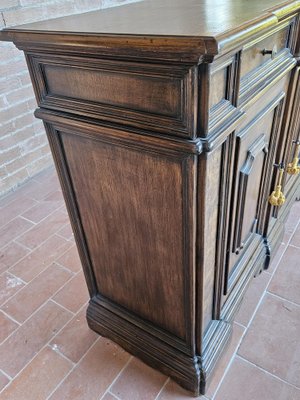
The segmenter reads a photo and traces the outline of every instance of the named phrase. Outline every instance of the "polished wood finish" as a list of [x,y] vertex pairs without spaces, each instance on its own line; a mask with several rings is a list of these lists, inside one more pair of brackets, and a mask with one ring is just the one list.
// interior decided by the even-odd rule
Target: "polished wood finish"
[[0,32],[0,39],[12,41],[25,52],[38,104],[35,115],[44,122],[68,209],[91,298],[87,313],[88,324],[95,331],[110,338],[152,366],[159,369],[196,395],[204,393],[216,363],[230,336],[234,315],[252,278],[268,266],[282,237],[284,224],[294,199],[300,195],[299,176],[283,174],[283,185],[286,201],[281,207],[272,207],[268,199],[278,180],[278,164],[291,162],[297,155],[294,141],[299,139],[300,126],[299,65],[299,2],[275,0],[257,1],[146,0],[131,5],[7,29]]
[[156,131],[175,135],[195,137],[197,128],[197,119],[194,113],[198,94],[194,91],[197,86],[197,78],[196,69],[185,66],[166,66],[113,61],[74,57],[37,55],[30,55],[26,58],[34,72],[38,87],[37,93],[39,106],[59,110],[73,112],[95,118],[103,119],[147,130],[151,132]]

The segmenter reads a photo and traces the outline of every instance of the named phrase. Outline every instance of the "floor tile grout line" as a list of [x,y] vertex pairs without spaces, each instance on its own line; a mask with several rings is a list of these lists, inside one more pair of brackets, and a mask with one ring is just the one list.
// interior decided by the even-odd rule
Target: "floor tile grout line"
[[66,311],[67,311],[73,314],[73,316],[75,316],[77,312],[74,313],[74,312],[68,309],[64,306],[59,303],[51,297],[52,298],[47,299],[50,300],[57,305],[61,307]]
[[55,303],[61,306],[61,307],[75,315],[77,312],[78,311],[74,312],[72,311],[67,309],[67,308],[59,303],[52,298],[55,297],[58,292],[64,288],[76,275],[77,277],[77,274],[73,274],[58,290],[53,294],[52,295],[49,299],[50,300],[51,300]]
[[[29,253],[20,259],[10,267],[6,270],[9,271],[14,267],[20,262],[22,261],[28,256],[36,250],[47,242],[48,239],[52,239],[57,234],[54,234],[50,236],[41,244],[41,246],[37,247]],[[56,258],[53,262],[52,260],[49,264],[48,263],[45,269],[49,267],[51,264],[52,263],[56,261]],[[24,281],[27,283],[30,283],[35,277],[28,281]],[[58,257],[59,258],[61,255],[58,256]],[[64,245],[60,246],[63,247],[63,246]],[[65,244],[67,244],[66,242]],[[58,249],[59,251],[59,248]]]
[[53,264],[55,264],[69,272],[71,272],[73,275],[74,276],[81,272],[82,270],[82,268],[79,268],[81,269],[77,271],[73,271],[68,268],[62,264],[57,261],[53,261]]
[[[47,347],[51,340],[51,338],[33,357],[22,367],[15,376],[11,378],[11,382],[10,382],[1,390],[0,391],[0,395],[8,386],[12,385],[11,384],[23,371],[40,353]],[[69,321],[62,327],[62,329],[66,326]],[[69,361],[74,364],[70,359]],[[54,350],[52,349],[52,351],[56,351]]]
[[[25,220],[33,224],[34,224],[35,227],[38,223],[37,223],[27,218],[20,214],[16,217],[20,217]],[[29,211],[28,209],[27,211]]]
[[[9,220],[3,224],[0,224],[0,228],[1,230],[3,226],[4,227],[14,219],[19,216],[22,216],[22,214],[25,213],[34,207],[38,205],[38,201],[34,200],[36,204],[34,204],[30,206],[21,212],[23,213],[19,213]],[[1,212],[2,212],[6,211],[3,209],[8,208],[8,210],[11,206],[11,204],[7,204],[7,205],[1,208]],[[29,200],[34,201],[31,199],[26,197],[27,196],[21,196],[21,199],[24,197]],[[20,199],[17,199],[12,202],[19,202],[20,200]],[[30,222],[34,222],[29,220],[28,220]]]
[[271,278],[272,274],[267,270],[263,270],[263,273],[269,275]]
[[[14,379],[4,371],[1,369],[0,368],[0,372],[6,377],[8,377],[6,378],[10,380],[8,381],[12,381]],[[4,387],[5,388],[9,383]]]
[[[108,394],[106,393],[110,394],[114,399],[118,400],[122,400],[122,399],[118,397],[118,396],[113,393],[109,391],[105,393]],[[103,397],[102,395],[101,398]]]
[[[40,306],[25,320],[21,323],[17,322],[19,326],[10,334],[6,337],[4,341],[1,342],[1,346],[16,332],[32,317],[45,305],[48,303],[46,302],[51,302],[51,301],[69,313],[73,315],[71,317],[72,319],[75,314],[74,313],[62,306],[61,305],[50,298],[49,298]],[[11,318],[15,321],[12,317],[8,316],[10,315],[8,314],[1,309],[2,312],[7,316]]]
[[[55,337],[66,327],[69,322],[73,319],[74,315],[72,315],[70,319],[58,330],[54,336],[50,338],[48,342],[33,356],[15,376],[11,378],[11,382],[6,385],[1,391],[0,389],[0,394],[19,376],[22,372],[41,352],[43,350],[49,345],[51,346],[50,344],[54,337]],[[74,365],[72,369],[74,369],[78,363],[77,364],[75,363],[67,357],[68,360]],[[87,351],[99,340],[97,339],[89,348]],[[49,302],[52,301],[50,298]],[[47,303],[46,301],[43,305]],[[38,311],[37,309],[35,313]],[[52,349],[52,351],[56,351],[54,350]],[[40,309],[42,307],[41,305]],[[4,339],[7,340],[7,339],[8,338]],[[81,359],[78,361],[79,362]]]
[[171,378],[169,377],[167,377],[166,381],[164,383],[158,393],[154,400],[159,400],[159,398],[164,389],[169,382],[170,382]]
[[99,400],[102,400],[105,395],[110,391],[114,384],[121,375],[122,373],[126,368],[129,364],[134,358],[130,353],[128,353],[130,356],[126,363],[125,364],[119,372],[115,377],[111,383],[107,388],[105,392],[99,397]]
[[67,238],[58,233],[56,235],[63,239],[64,239],[70,242],[72,241],[72,236],[71,238]]
[[236,356],[240,345],[247,331],[247,328],[243,327],[244,329],[244,331],[239,340],[237,344],[236,349],[233,354],[226,366],[226,367],[222,376],[218,383],[218,384],[212,396],[211,400],[214,400],[230,368]]
[[[55,297],[57,293],[58,295],[58,292],[64,288],[65,288],[66,285],[73,279],[79,275],[82,271],[80,270],[77,272],[72,274],[72,275],[69,280],[64,283],[50,298],[52,300],[56,303],[60,305],[61,304],[57,302],[52,298]],[[71,312],[76,315],[77,311],[74,313],[73,311],[69,310],[65,307],[61,305],[62,307]],[[87,284],[85,283],[84,283],[85,285]]]
[[[32,250],[30,252],[20,259],[6,270],[6,271],[11,273],[10,270],[11,269],[17,265],[18,263],[22,261],[36,250],[38,249],[48,241],[46,240],[52,239],[55,235],[56,237],[56,233],[54,233],[54,234],[50,236],[43,242],[38,246]],[[56,260],[52,261],[48,264],[46,264],[45,268],[41,271],[33,278],[27,282],[28,281],[25,281],[27,284],[31,282],[37,276],[51,265]],[[69,243],[64,243],[66,244],[70,243],[67,241],[65,241]],[[64,245],[60,246],[63,247],[63,246]],[[60,254],[59,257],[61,256]],[[59,248],[58,249],[59,251]]]
[[274,268],[273,272],[271,274],[272,278],[273,277],[276,271],[278,266],[282,259],[287,249],[290,245],[292,239],[295,233],[300,225],[300,220],[299,220],[292,231],[287,242],[286,243],[282,242],[280,243],[283,244],[284,244],[284,250],[281,255],[279,259]]
[[288,247],[288,243],[287,242],[284,246],[284,249],[275,266],[274,267],[273,271],[271,272],[270,273],[272,279],[274,275],[277,269],[277,268],[281,261]]
[[292,232],[289,237],[289,240],[287,242],[287,246],[289,246],[291,242],[294,235],[298,229],[299,226],[300,228],[300,220],[298,220],[298,221]]
[[[212,400],[214,400],[221,385],[224,380],[235,357],[238,356],[238,350],[242,341],[246,334],[258,310],[266,295],[267,291],[267,289],[276,271],[277,267],[281,261],[282,258],[288,246],[288,244],[286,244],[285,248],[276,265],[272,274],[270,274],[269,280],[266,287],[261,296],[249,321],[241,337],[235,351],[230,360],[219,382],[214,394],[212,398]],[[291,238],[293,234],[294,233],[292,233]]]
[[51,265],[50,264],[48,268],[51,267],[52,264],[54,264],[58,266],[62,269],[72,274],[72,276],[74,276],[80,272],[80,270],[75,272],[70,270],[70,269],[65,266],[61,264],[55,260],[55,261],[52,262]]
[[[16,195],[17,196],[18,191],[23,189],[31,182],[36,183],[39,185],[43,185],[43,182],[37,181],[35,175],[34,177],[30,177],[24,182],[14,190],[10,191],[7,193],[1,195],[0,198],[0,202],[5,200],[10,196]],[[25,193],[21,195],[25,197],[28,199],[35,201],[41,201],[52,193],[55,192],[51,191],[45,195],[46,196],[40,199],[32,198],[29,193]],[[17,130],[16,132],[24,129],[32,127],[32,124],[23,127]],[[0,205],[0,209],[2,209],[8,206],[10,204],[9,203],[1,207]],[[59,190],[60,190],[59,184],[58,187],[55,191]],[[23,114],[20,117],[29,113],[27,112]],[[16,202],[17,199],[12,200]]]
[[290,243],[289,246],[290,247],[298,249],[300,249],[300,246],[297,246]]
[[[22,233],[22,234],[12,240],[16,240],[18,244],[19,243],[18,241],[22,236],[26,234],[32,229],[44,222],[45,222],[46,219],[49,218],[59,211],[61,214],[62,212],[60,208],[59,208],[55,210],[50,214],[48,215],[44,218],[38,223],[36,224],[26,231]],[[23,217],[21,215],[17,216],[24,219],[28,222],[32,222],[28,220],[27,220]],[[41,245],[38,245],[31,249],[33,250]],[[63,226],[60,226],[58,230],[56,231],[58,232]],[[20,243],[21,245],[22,243],[22,242]],[[69,220],[69,217],[68,218]]]
[[234,320],[233,323],[239,326],[244,329],[248,328],[247,327],[241,323]]
[[[22,323],[21,323],[16,320],[11,316],[7,313],[1,308],[0,311],[1,312],[7,317],[12,320],[12,321],[18,325],[18,326],[14,331],[18,329],[21,325],[22,327]],[[8,336],[0,343],[0,345],[6,340]]]
[[60,351],[60,350],[53,345],[52,346],[49,342],[46,346],[47,347],[53,351],[66,360],[72,364],[72,368],[75,364],[76,366],[76,362],[75,362],[70,359],[65,355],[61,352]]
[[[31,227],[32,229],[34,225],[33,223],[32,226],[31,226],[26,230],[16,237],[10,240],[1,247],[0,250],[1,251],[6,247],[13,241],[15,241],[24,234],[30,231]],[[11,222],[17,220],[19,218],[24,219],[20,216],[16,216],[16,217],[9,222],[9,223],[4,226],[3,225],[0,229],[0,231],[4,228]],[[15,243],[19,244],[18,242]],[[27,220],[26,222],[28,222]]]
[[74,364],[74,365],[61,381],[60,381],[50,394],[47,396],[45,400],[48,400],[63,383],[68,377],[72,372],[79,364],[82,360],[96,343],[101,339],[101,337],[100,335],[97,339],[88,349],[82,356],[78,361],[78,362]]
[[[43,206],[42,201],[39,201],[38,204],[37,204],[24,212],[25,213],[18,215],[25,219],[34,224],[37,225],[41,222],[46,218],[48,217],[54,212],[61,209],[62,205],[60,204],[57,205],[57,207],[44,217],[38,221],[37,222],[32,220],[28,218],[23,215],[24,214],[31,210],[35,207],[39,205],[41,207]],[[52,201],[52,203],[57,203],[59,202]],[[44,202],[46,201],[45,199]],[[50,200],[49,202],[51,202]]]
[[[266,287],[264,292],[264,296],[268,291],[270,284],[274,277],[279,265],[285,254],[295,233],[298,228],[299,225],[300,227],[300,220],[299,220],[291,234],[288,241],[287,242],[285,248],[274,269],[272,275],[271,273],[271,278],[268,283]],[[255,312],[255,314],[257,310],[256,308]]]
[[[44,272],[49,268],[52,267],[50,266],[56,262],[54,261],[47,265],[45,269],[40,272],[31,280],[27,282],[15,275],[11,272],[8,270],[3,272],[0,276],[1,276],[7,273],[13,276],[17,279],[20,279],[24,284],[24,286],[22,287],[15,293],[6,300],[5,301],[5,302],[0,305],[0,309],[2,310],[2,307],[8,302],[15,297],[18,293],[24,289]],[[75,276],[75,273],[62,266],[58,264],[56,264],[60,267],[61,267],[66,270],[66,272],[72,273],[68,281],[63,284],[63,286],[70,280]],[[51,297],[48,298],[51,299]],[[56,291],[55,294],[57,293]],[[25,321],[22,324],[21,322],[22,325]]]
[[[35,225],[33,226],[32,226],[27,230],[23,232],[19,235],[18,235],[11,240],[2,247],[1,246],[0,251],[2,251],[12,242],[13,242],[26,248],[30,250],[31,251],[35,250],[36,248],[40,247],[40,245],[44,243],[47,239],[41,243],[37,246],[33,248],[33,249],[27,246],[22,243],[19,243],[18,240],[22,235],[29,232]],[[19,216],[18,216],[11,220],[10,222],[17,219],[19,217],[23,219],[23,217]],[[1,230],[3,228],[0,228],[0,232]],[[53,236],[54,234],[50,235]],[[48,239],[50,237],[49,235]]]
[[269,295],[270,295],[278,299],[279,300],[287,302],[293,305],[293,306],[300,307],[300,304],[299,304],[295,302],[285,298],[279,295],[269,291],[267,291],[266,294]]
[[[272,279],[272,276],[270,276],[267,284],[266,287],[263,292],[257,303],[257,304],[249,321],[246,327],[245,332],[246,334],[246,332],[250,326],[253,320],[254,319],[257,312],[257,311],[262,303],[267,291],[267,288]],[[244,335],[243,336],[244,338]]]
[[15,242],[15,239],[13,239],[6,247],[10,244],[13,243],[21,247],[25,250],[29,250],[30,253],[32,250],[33,249],[31,249],[25,245],[21,243]]
[[280,263],[289,245],[289,243],[292,237],[298,226],[299,224],[300,226],[300,222],[298,222],[290,236],[290,238],[287,242],[285,246],[285,248],[283,252],[279,258],[270,277],[265,289],[263,292],[261,297],[256,306],[251,318],[250,319],[247,325],[245,333],[247,331],[253,320],[257,312],[257,311],[261,304],[268,290],[268,288],[274,276],[278,266]]
[[[26,322],[44,305],[49,301],[51,301],[68,312],[72,314],[73,314],[72,318],[78,313],[86,306],[87,308],[87,303],[86,303],[78,309],[75,313],[54,300],[53,297],[54,296],[76,275],[74,274],[73,274],[68,281],[65,282],[53,295],[43,302],[43,304],[37,309],[25,320],[21,323],[16,320],[12,316],[2,309],[3,306],[26,286],[23,287],[6,301],[2,304],[0,310],[5,316],[9,318],[19,325],[14,331],[3,340],[0,344],[1,345],[17,330]],[[80,270],[78,273],[81,272]]]
[[[55,170],[54,164],[50,166],[49,166],[43,171],[42,171],[37,174],[32,178],[33,180],[38,182],[39,183],[43,183],[38,180],[39,176],[40,175],[44,175],[42,174],[47,175],[50,171],[52,175],[53,174],[56,174],[57,177],[56,168]],[[45,178],[44,176],[41,180]]]
[[[3,311],[3,309],[2,309],[6,304],[9,301],[18,294],[21,290],[27,286],[26,282],[23,287],[22,285],[15,293],[14,293],[10,296],[2,303],[0,303],[0,310]],[[10,272],[7,271],[2,274],[1,273],[1,277],[5,275],[6,274],[8,274],[13,275],[14,278],[19,279],[19,278],[10,273]],[[22,283],[24,282],[20,279],[22,281]],[[11,318],[13,318],[12,316]]]
[[[37,278],[44,272],[49,268],[50,268],[52,264],[51,262],[48,266],[29,282],[27,283],[22,287],[15,293],[10,297],[3,303],[1,304],[0,308],[2,311],[2,307],[3,307],[11,300],[18,295],[18,293],[22,291],[24,289]],[[76,275],[72,273],[72,274],[68,280],[52,295],[48,299],[44,301],[42,305],[44,305],[48,300],[52,300],[58,305],[59,305],[66,310],[69,311],[74,314],[75,313],[70,310],[66,309],[63,305],[61,305],[52,299],[52,297],[56,295],[70,280],[76,276]],[[22,322],[20,322],[21,325],[25,323],[34,313],[34,311],[27,319]],[[39,309],[41,307],[40,305]],[[72,271],[67,271],[70,272]]]
[[[59,256],[57,259],[59,259],[63,257],[68,251],[70,251],[71,248],[75,247],[77,251],[78,254],[78,252],[77,247],[75,243],[73,243],[73,245],[67,249],[60,255]],[[69,242],[71,241],[67,239],[62,237],[63,239]],[[59,236],[60,238],[61,236],[60,235],[56,233],[55,235]],[[56,262],[59,264],[60,264],[57,260]],[[79,258],[79,253],[78,256]]]
[[[7,225],[18,218],[20,218],[34,225],[29,228],[29,229],[23,232],[19,235],[15,237],[8,243],[2,247],[0,249],[1,250],[7,246],[11,241],[14,241],[19,244],[23,244],[18,242],[18,239],[27,233],[32,229],[37,226],[43,222],[49,217],[50,217],[55,213],[58,211],[62,212],[60,208],[58,208],[41,220],[39,223],[35,224],[33,222],[26,219],[21,215],[16,216],[5,225],[1,227],[0,226],[0,231]],[[39,243],[39,245],[35,247],[32,249],[30,250],[33,250],[41,245]],[[62,228],[62,226],[58,229],[58,230]],[[26,244],[25,246],[27,247]]]
[[[63,330],[76,316],[78,314],[86,307],[87,309],[88,304],[86,303],[81,307],[80,307],[78,311],[73,315],[71,317],[69,321],[56,333],[55,334],[48,342],[45,346],[50,346],[54,352],[55,350],[51,346],[51,341],[52,343],[55,339]],[[57,352],[72,363],[72,364],[76,365],[80,361],[75,362],[62,353],[59,349]],[[97,339],[93,342],[89,348],[90,349],[94,344],[94,343],[102,336],[98,335]],[[61,305],[60,305],[52,299],[49,300],[62,307]],[[71,312],[64,307],[63,307],[65,310]]]
[[238,344],[236,348],[236,350],[231,359],[225,370],[223,375],[217,387],[213,396],[212,400],[214,400],[217,393],[221,385],[224,380],[227,373],[235,357],[239,357],[238,351],[239,347],[249,328],[253,320],[254,319],[258,309],[266,296],[268,287],[276,271],[279,264],[285,253],[290,241],[300,223],[299,221],[298,223],[290,237],[290,238],[286,245],[284,250],[275,267],[273,272],[270,277],[266,287],[259,301],[258,302],[256,307],[247,325],[245,328],[243,335],[242,335]]
[[[7,271],[4,272],[4,274],[6,273],[12,276],[18,280],[20,280],[24,285],[28,285],[26,284],[28,283],[21,278],[17,276],[11,272],[7,270]],[[21,289],[24,287],[20,288]],[[4,304],[3,302],[2,304]]]
[[263,368],[257,364],[254,364],[256,363],[250,361],[244,357],[240,355],[237,355],[237,358],[239,358],[245,362],[255,367],[269,375],[278,380],[290,386],[299,390],[300,390],[300,387],[297,386],[281,378],[267,370]]

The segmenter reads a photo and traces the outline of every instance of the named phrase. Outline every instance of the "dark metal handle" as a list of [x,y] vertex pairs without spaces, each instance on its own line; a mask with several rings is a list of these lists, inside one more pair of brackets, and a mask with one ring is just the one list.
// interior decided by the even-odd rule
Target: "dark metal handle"
[[263,55],[269,55],[267,54],[271,55],[271,59],[274,59],[277,54],[277,47],[275,44],[272,50],[268,49],[263,49],[262,52]]

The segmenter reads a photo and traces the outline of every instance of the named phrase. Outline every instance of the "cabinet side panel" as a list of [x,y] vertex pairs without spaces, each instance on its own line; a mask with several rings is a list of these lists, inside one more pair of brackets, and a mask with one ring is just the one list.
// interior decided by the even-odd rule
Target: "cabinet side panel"
[[111,144],[95,141],[78,136],[61,133],[62,141],[90,253],[99,293],[103,296],[184,339],[186,331],[185,288],[185,275],[184,226],[184,206],[183,195],[184,191],[183,160]]

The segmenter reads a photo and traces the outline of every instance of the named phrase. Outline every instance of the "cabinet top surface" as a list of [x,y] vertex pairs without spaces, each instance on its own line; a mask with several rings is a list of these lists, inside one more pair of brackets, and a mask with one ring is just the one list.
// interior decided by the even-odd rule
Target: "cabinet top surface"
[[132,38],[139,40],[149,40],[154,37],[159,37],[166,41],[165,46],[167,46],[167,40],[177,40],[177,45],[182,40],[192,39],[189,43],[192,48],[192,41],[202,40],[207,54],[217,54],[216,48],[222,46],[222,41],[228,41],[228,38],[236,37],[248,31],[255,34],[259,30],[275,24],[282,19],[300,10],[300,1],[264,0],[145,0],[121,6],[39,22],[7,28],[0,32],[0,40],[19,41],[28,40],[29,35],[40,36],[49,34],[53,37],[58,35],[66,37],[74,36],[78,38],[97,37],[116,37],[123,41],[125,36],[131,41],[126,44],[133,45]]
[[53,19],[9,28],[11,30],[42,31],[52,32],[92,34],[117,34],[140,35],[185,36],[194,36],[205,37],[216,36],[239,27],[260,17],[275,15],[287,9],[291,10],[300,8],[300,1],[266,0],[148,0],[144,0],[138,2],[121,6]]

